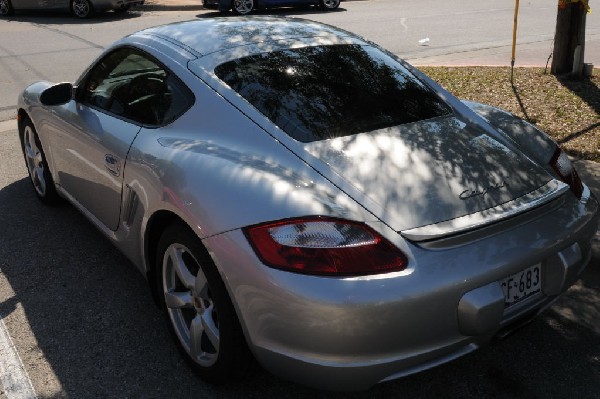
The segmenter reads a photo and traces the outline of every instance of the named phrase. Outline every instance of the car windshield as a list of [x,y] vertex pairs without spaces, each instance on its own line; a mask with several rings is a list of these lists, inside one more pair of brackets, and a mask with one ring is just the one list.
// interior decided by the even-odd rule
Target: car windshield
[[215,70],[216,75],[294,139],[304,142],[309,142],[351,135],[442,116],[450,112],[450,108],[431,90],[406,69],[402,64],[382,51],[370,46],[350,45],[334,45],[301,48],[255,55],[242,58],[219,65]]

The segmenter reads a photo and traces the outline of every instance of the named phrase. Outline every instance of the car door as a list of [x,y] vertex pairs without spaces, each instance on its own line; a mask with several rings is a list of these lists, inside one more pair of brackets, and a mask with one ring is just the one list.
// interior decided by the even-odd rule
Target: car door
[[18,10],[20,9],[33,10],[37,9],[41,9],[44,7],[43,0],[25,0],[15,1],[13,0],[12,3],[13,7]]
[[13,6],[15,2],[18,9],[28,9],[35,10],[33,9],[48,10],[62,9],[64,10],[69,9],[70,5],[70,1],[66,0],[23,0],[15,1],[13,0]]
[[164,122],[166,108],[160,104],[165,95],[165,81],[168,74],[152,57],[134,48],[124,47],[111,52],[94,65],[80,81],[75,100],[67,105],[61,119],[65,123],[56,129],[52,136],[53,163],[57,174],[57,183],[76,201],[107,227],[116,231],[119,221],[124,169],[128,152],[142,126],[154,127]]

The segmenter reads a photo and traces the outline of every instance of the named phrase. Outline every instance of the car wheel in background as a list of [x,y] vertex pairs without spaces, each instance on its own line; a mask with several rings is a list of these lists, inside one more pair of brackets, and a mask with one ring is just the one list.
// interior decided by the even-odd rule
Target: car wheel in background
[[234,0],[233,3],[233,10],[236,14],[241,15],[246,15],[250,13],[251,13],[254,8],[255,4],[254,5],[254,0]]
[[326,10],[331,10],[336,9],[338,8],[340,4],[340,0],[321,0],[321,6]]
[[182,223],[174,223],[166,229],[160,239],[157,250],[156,264],[158,292],[163,309],[171,331],[180,350],[188,362],[200,377],[211,383],[219,384],[238,379],[244,375],[252,358],[232,303],[222,280],[208,253],[192,230]]
[[76,17],[81,18],[86,18],[90,17],[93,13],[93,7],[89,1],[90,0],[72,0],[71,4],[71,8],[72,12]]
[[13,12],[12,4],[11,4],[10,0],[0,0],[0,15],[3,16],[11,15]]
[[51,175],[48,166],[38,135],[31,121],[26,116],[20,126],[20,136],[22,149],[29,175],[37,196],[44,204],[54,204],[60,201],[60,197],[58,195]]

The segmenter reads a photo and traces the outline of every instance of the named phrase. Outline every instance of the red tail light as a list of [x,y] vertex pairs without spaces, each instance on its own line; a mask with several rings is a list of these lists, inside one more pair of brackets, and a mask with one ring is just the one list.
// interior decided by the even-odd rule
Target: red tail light
[[305,274],[342,276],[376,274],[406,269],[407,259],[403,253],[365,224],[327,217],[308,217],[299,219],[293,219],[253,226],[243,230],[257,255],[265,265],[275,268]]
[[578,199],[581,199],[583,191],[583,185],[577,172],[567,155],[559,146],[556,150],[550,161],[550,165],[562,181],[570,186],[571,190]]

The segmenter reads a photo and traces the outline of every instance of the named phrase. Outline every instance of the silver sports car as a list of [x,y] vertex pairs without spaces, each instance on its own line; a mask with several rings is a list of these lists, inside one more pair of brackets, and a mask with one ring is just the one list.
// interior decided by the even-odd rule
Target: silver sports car
[[205,19],[151,28],[126,37],[109,47],[74,84],[39,82],[27,88],[18,101],[19,130],[25,161],[37,196],[48,205],[65,198],[95,224],[143,273],[172,330],[175,341],[192,368],[208,381],[220,383],[241,377],[253,357],[275,375],[315,387],[337,390],[359,390],[455,359],[522,325],[553,303],[578,277],[591,258],[591,239],[598,227],[598,203],[565,154],[546,134],[507,112],[482,104],[460,101],[412,66],[364,39],[333,27],[301,19],[265,18]]

